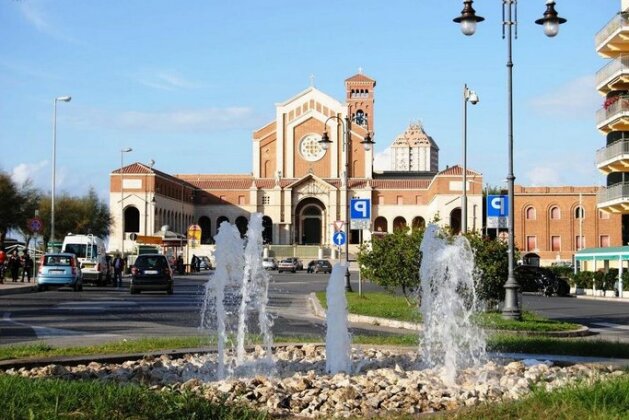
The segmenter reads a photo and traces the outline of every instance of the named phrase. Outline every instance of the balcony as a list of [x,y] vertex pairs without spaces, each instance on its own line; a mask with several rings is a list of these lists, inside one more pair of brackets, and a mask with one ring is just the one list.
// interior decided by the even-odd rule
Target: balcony
[[615,184],[607,187],[602,187],[597,194],[597,208],[614,213],[629,213],[629,182]]
[[618,56],[624,52],[629,52],[629,16],[624,13],[619,13],[611,19],[605,27],[596,34],[595,39],[595,44],[597,52],[602,56],[608,58],[613,58]]
[[620,96],[616,101],[598,110],[596,114],[596,119],[597,127],[602,133],[606,134],[613,131],[629,131],[629,97],[625,96]]
[[596,155],[597,168],[604,174],[608,174],[612,172],[629,172],[629,139],[614,142],[601,149],[597,150]]
[[625,54],[610,61],[596,73],[596,86],[599,93],[605,95],[611,91],[629,90],[629,55]]

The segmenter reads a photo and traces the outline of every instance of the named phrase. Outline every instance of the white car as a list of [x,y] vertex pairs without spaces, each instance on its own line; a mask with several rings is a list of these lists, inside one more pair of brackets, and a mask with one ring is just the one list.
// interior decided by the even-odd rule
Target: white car
[[267,257],[269,258],[263,258],[262,265],[264,269],[269,270],[277,270],[277,268],[278,268],[276,259],[271,257]]

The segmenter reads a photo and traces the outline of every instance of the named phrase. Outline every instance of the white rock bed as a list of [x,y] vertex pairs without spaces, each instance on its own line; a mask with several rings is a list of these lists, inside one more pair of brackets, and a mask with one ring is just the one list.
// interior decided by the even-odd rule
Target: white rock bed
[[[146,385],[156,390],[191,391],[214,402],[244,403],[254,408],[268,411],[271,415],[332,416],[369,415],[391,411],[414,413],[452,410],[488,401],[493,402],[519,398],[529,393],[535,383],[549,390],[580,380],[592,381],[626,373],[611,366],[577,364],[565,367],[555,366],[548,362],[530,363],[526,361],[490,361],[479,367],[462,370],[457,377],[456,384],[448,386],[442,382],[437,373],[429,369],[420,370],[416,352],[401,353],[388,350],[353,350],[355,373],[330,375],[325,373],[324,347],[313,345],[279,347],[274,354],[275,366],[269,375],[264,374],[265,366],[254,363],[239,372],[242,376],[215,381],[216,359],[214,354],[192,354],[175,360],[167,356],[128,361],[118,364],[93,363],[71,367],[56,364],[30,369],[7,369],[6,374],[27,377],[55,377],[67,379],[95,379]],[[261,357],[262,350],[257,348],[248,358]]]

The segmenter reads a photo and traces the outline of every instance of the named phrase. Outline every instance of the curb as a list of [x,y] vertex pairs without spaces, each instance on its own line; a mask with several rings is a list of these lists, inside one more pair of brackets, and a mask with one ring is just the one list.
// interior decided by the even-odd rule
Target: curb
[[[484,329],[490,333],[509,333],[528,336],[544,336],[560,338],[582,337],[595,334],[586,326],[581,326],[579,329],[566,331],[552,331],[544,332],[520,330],[506,330]],[[363,323],[401,329],[405,329],[418,332],[422,330],[421,324],[387,319],[383,318],[352,314],[348,314],[348,322]],[[315,316],[325,319],[326,315],[326,311],[322,306],[317,298],[315,293],[309,293],[309,299]]]
[[610,302],[625,303],[629,303],[629,299],[625,298],[613,297],[600,297],[584,295],[571,295],[578,299],[590,300],[597,301],[605,301]]
[[36,291],[36,284],[24,285],[14,285],[5,283],[6,286],[0,284],[0,295],[8,295],[28,293]]

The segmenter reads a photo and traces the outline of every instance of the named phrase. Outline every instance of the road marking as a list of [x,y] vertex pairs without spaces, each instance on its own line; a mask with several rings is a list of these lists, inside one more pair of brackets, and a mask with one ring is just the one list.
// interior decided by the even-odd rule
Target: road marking
[[35,334],[38,338],[73,336],[94,337],[117,337],[117,334],[87,334],[83,332],[71,330],[37,326],[15,321],[11,320],[10,313],[3,313],[3,321],[15,325],[32,329]]
[[593,323],[593,325],[600,326],[613,329],[628,330],[629,332],[629,326],[627,325],[611,323]]

